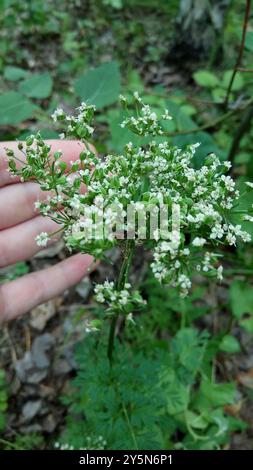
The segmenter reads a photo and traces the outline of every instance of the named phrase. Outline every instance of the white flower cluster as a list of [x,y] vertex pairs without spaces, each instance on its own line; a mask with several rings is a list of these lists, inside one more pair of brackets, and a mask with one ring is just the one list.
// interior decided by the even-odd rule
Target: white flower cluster
[[[157,114],[153,111],[151,109],[149,105],[145,105],[137,92],[135,92],[134,97],[135,101],[138,106],[138,116],[133,116],[127,117],[121,124],[122,128],[128,127],[131,131],[141,136],[149,136],[147,135],[158,136],[164,133]],[[172,118],[169,113],[167,109],[162,116],[162,120],[171,120]],[[123,97],[121,97],[121,101],[127,106],[127,100]]]
[[[67,122],[67,133],[70,135],[76,132],[77,129],[79,129],[79,138],[84,139],[88,139],[93,136],[94,128],[90,124],[94,114],[95,110],[96,109],[94,105],[89,105],[83,102],[77,109],[78,113],[77,116],[68,115],[60,108],[56,109],[52,115],[52,118],[54,122],[62,121],[60,123]],[[61,138],[65,138],[65,133],[61,134]]]
[[[25,180],[32,178],[39,183],[42,190],[49,191],[51,195],[45,201],[36,203],[42,214],[48,216],[61,225],[67,246],[71,249],[92,254],[96,257],[102,257],[109,247],[125,244],[126,216],[130,204],[138,210],[144,210],[151,205],[159,210],[162,203],[170,209],[174,203],[180,205],[180,239],[177,247],[164,238],[160,227],[156,232],[153,240],[143,238],[141,242],[154,252],[154,259],[151,266],[155,276],[159,281],[178,287],[182,295],[186,295],[191,287],[191,277],[195,271],[222,279],[222,268],[218,262],[217,251],[225,245],[235,246],[238,242],[250,242],[250,236],[240,225],[240,219],[235,225],[231,216],[233,208],[240,195],[231,176],[226,175],[231,166],[230,162],[221,162],[215,154],[209,154],[200,168],[194,168],[193,159],[198,143],[182,149],[171,146],[162,128],[162,119],[171,119],[167,110],[160,118],[144,103],[136,92],[133,98],[138,111],[136,115],[125,118],[123,125],[140,135],[150,136],[149,143],[142,146],[134,146],[130,141],[121,154],[106,156],[100,159],[90,148],[80,152],[79,158],[68,166],[62,159],[61,150],[50,156],[50,147],[44,143],[39,134],[28,138],[25,145],[20,144],[27,160],[22,168],[17,168],[13,151],[9,150],[9,163],[10,171]],[[68,116],[62,109],[57,110],[53,116],[56,121],[66,125],[66,137],[71,135],[85,142],[93,133],[92,121],[95,107],[84,103],[77,109],[77,116]],[[118,291],[115,286],[106,281],[105,285],[96,287],[97,300],[108,304],[129,314],[133,300],[130,288],[125,286],[123,290]],[[36,238],[40,246],[46,246],[49,236],[43,232]],[[168,216],[168,230],[173,234],[171,212]],[[252,215],[243,213],[241,220],[253,221]],[[87,229],[92,235],[95,227],[98,236],[87,237]],[[129,104],[126,98],[120,97],[127,110]],[[133,223],[132,230],[134,237],[137,233]],[[253,183],[247,182],[248,187],[252,189]],[[121,224],[117,224],[121,215]],[[158,135],[159,139],[152,138]]]
[[35,240],[38,246],[45,247],[46,247],[50,238],[49,237],[48,233],[46,232],[41,232],[40,234],[35,237]]
[[101,303],[105,303],[110,307],[106,310],[108,315],[116,313],[114,312],[126,313],[128,316],[128,320],[131,320],[131,310],[134,306],[136,310],[136,308],[141,307],[147,303],[142,298],[138,291],[130,292],[131,287],[131,283],[125,283],[124,288],[120,290],[117,289],[113,281],[106,281],[102,284],[97,284],[94,289],[97,302]]

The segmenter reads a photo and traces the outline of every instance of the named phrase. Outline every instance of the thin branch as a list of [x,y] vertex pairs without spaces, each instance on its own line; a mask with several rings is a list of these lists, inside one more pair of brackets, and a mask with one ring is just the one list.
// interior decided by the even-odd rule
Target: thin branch
[[245,14],[244,19],[243,27],[242,36],[240,47],[236,63],[233,70],[229,84],[227,90],[226,96],[224,102],[224,106],[227,107],[228,105],[230,95],[235,77],[239,67],[240,67],[244,49],[246,36],[246,33],[249,19],[251,6],[251,0],[246,0]]
[[238,71],[245,73],[253,73],[253,69],[247,68],[238,67],[237,70]]
[[229,111],[221,116],[210,122],[201,126],[193,128],[193,129],[178,131],[172,132],[166,132],[163,134],[169,137],[174,137],[178,135],[186,135],[199,132],[213,127],[227,119],[233,115],[246,109],[253,103],[253,99],[251,99],[242,108],[236,108]]
[[165,133],[163,134],[169,137],[174,137],[178,135],[185,135],[195,133],[199,133],[197,132],[201,131],[214,127],[221,122],[222,122],[235,113],[235,110],[232,110],[224,114],[218,118],[208,123],[198,127],[196,127],[192,129],[179,131],[169,133]]

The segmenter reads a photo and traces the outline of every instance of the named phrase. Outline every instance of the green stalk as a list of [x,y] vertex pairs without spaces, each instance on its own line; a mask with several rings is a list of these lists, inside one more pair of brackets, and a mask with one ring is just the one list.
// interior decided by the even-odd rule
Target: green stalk
[[[134,248],[134,240],[127,240],[125,244],[123,255],[123,259],[117,283],[117,290],[120,291],[124,289],[124,287],[128,280],[129,274]],[[113,356],[114,344],[115,334],[117,323],[119,317],[119,313],[116,313],[113,317],[111,323],[109,335],[107,354],[109,360],[112,365],[113,360]]]

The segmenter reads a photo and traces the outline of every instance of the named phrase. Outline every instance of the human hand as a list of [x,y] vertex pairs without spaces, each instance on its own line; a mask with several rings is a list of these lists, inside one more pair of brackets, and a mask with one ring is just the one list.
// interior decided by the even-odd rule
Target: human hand
[[[48,218],[40,216],[33,205],[38,200],[46,199],[47,194],[41,191],[36,183],[30,182],[21,183],[17,178],[13,178],[7,170],[8,166],[5,149],[7,147],[13,149],[16,155],[19,153],[16,142],[1,142],[0,147],[0,268],[31,258],[35,254],[40,250],[35,241],[35,237],[41,232],[55,232],[59,226]],[[49,268],[26,275],[16,280],[0,285],[0,321],[8,321],[28,311],[34,307],[52,298],[71,286],[79,282],[92,265],[93,259],[90,255],[77,254]],[[79,141],[63,141],[53,140],[48,142],[54,152],[61,148],[64,161],[69,162],[78,158],[83,146]]]

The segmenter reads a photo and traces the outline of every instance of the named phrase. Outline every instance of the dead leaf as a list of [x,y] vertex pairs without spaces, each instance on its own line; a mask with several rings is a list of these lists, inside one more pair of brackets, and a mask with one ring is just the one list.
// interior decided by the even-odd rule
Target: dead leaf
[[239,383],[249,388],[253,389],[253,368],[249,370],[250,371],[246,373],[242,373],[237,376],[237,379]]

